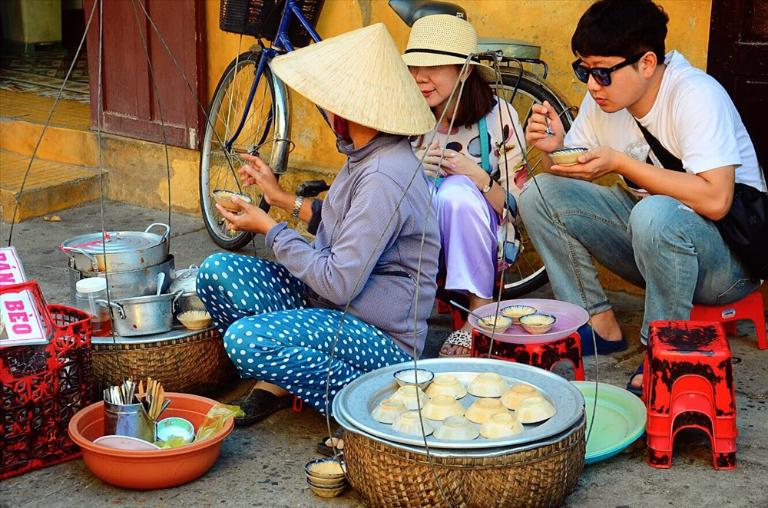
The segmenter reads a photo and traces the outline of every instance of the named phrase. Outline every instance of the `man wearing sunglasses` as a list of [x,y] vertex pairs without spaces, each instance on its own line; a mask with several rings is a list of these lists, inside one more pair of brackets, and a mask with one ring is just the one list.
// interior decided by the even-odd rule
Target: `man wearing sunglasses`
[[[581,18],[572,39],[572,49],[577,58],[572,69],[588,90],[572,129],[564,136],[562,123],[548,103],[535,107],[526,128],[526,142],[544,152],[542,173],[521,193],[520,210],[533,243],[544,261],[556,298],[586,307],[592,316],[598,354],[623,350],[628,346],[596,273],[592,257],[623,278],[646,289],[641,341],[646,343],[649,322],[659,319],[688,319],[693,303],[722,304],[742,298],[757,286],[722,239],[713,221],[723,218],[730,209],[735,181],[765,192],[766,187],[751,140],[729,96],[713,78],[693,67],[676,50],[664,55],[668,16],[650,0],[601,0],[594,3]],[[588,148],[573,166],[555,165],[547,154],[565,146]],[[610,173],[620,176],[623,184],[610,187],[592,182]],[[585,354],[594,354],[591,329],[581,334]],[[627,387],[639,392],[641,379],[640,368]]]

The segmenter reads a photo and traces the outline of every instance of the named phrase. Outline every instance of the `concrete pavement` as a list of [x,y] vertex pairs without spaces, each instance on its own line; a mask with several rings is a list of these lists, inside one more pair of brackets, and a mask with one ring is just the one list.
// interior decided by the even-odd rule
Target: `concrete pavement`
[[[338,499],[326,500],[315,497],[304,483],[303,464],[316,456],[314,445],[324,433],[325,418],[307,408],[300,414],[285,410],[250,428],[236,429],[224,443],[219,461],[207,475],[189,484],[172,489],[144,492],[129,491],[109,486],[92,476],[80,459],[3,481],[0,487],[0,507],[57,506],[97,507],[106,505],[119,506],[357,506],[363,503],[351,489]],[[736,470],[717,472],[712,469],[709,445],[701,433],[686,433],[676,443],[674,466],[669,470],[657,470],[645,465],[644,439],[617,457],[585,468],[576,492],[567,499],[567,506],[767,506],[768,494],[763,485],[768,474],[768,351],[758,351],[752,324],[740,323],[737,337],[731,339],[736,380],[739,432]],[[28,277],[40,281],[47,300],[52,303],[68,303],[69,291],[66,258],[56,248],[66,238],[102,230],[99,202],[60,212],[61,223],[34,219],[15,225],[13,241],[23,260]],[[621,386],[643,357],[637,331],[642,313],[642,298],[613,291],[610,295],[631,345],[628,351],[598,360],[600,380]],[[176,257],[177,269],[198,262],[216,250],[199,217],[172,215],[171,251]],[[113,202],[105,202],[103,224],[109,230],[143,230],[149,223],[167,220],[167,213]],[[434,316],[432,321],[427,354],[434,355],[450,324],[445,316]],[[587,379],[595,379],[595,361],[587,360]],[[9,232],[8,224],[0,224],[0,238],[4,246]],[[243,382],[222,397],[229,397],[248,388]],[[552,297],[548,286],[534,296]],[[256,254],[267,255],[260,245]],[[254,253],[250,246],[245,252]]]

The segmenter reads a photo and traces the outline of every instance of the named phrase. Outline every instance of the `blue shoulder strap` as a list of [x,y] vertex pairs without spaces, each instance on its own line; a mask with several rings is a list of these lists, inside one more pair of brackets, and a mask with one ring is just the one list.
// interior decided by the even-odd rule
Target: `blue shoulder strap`
[[481,155],[481,167],[489,174],[491,170],[489,156],[489,152],[490,148],[488,140],[488,132],[486,120],[485,116],[478,121],[479,127],[479,131]]

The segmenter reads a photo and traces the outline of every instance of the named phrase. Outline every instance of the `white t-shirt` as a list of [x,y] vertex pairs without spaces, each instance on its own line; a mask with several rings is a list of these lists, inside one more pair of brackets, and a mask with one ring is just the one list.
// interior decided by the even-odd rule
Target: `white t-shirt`
[[[650,111],[643,117],[637,119],[669,152],[681,160],[685,171],[695,174],[728,165],[736,165],[735,180],[766,192],[766,186],[753,145],[739,114],[727,93],[713,77],[694,67],[677,51],[672,51],[665,56],[666,67],[657,97]],[[631,114],[625,109],[612,113],[603,112],[588,92],[582,102],[578,116],[564,140],[566,146],[594,148],[607,146],[644,162],[648,155],[649,147]],[[657,166],[661,165],[651,156]]]

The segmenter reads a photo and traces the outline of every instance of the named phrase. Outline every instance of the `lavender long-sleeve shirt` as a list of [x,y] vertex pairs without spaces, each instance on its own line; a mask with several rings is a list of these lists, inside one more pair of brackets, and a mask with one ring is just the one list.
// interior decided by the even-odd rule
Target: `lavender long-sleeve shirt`
[[[407,139],[400,136],[381,134],[357,150],[351,145],[338,147],[349,158],[331,186],[322,208],[322,219],[314,241],[310,243],[282,222],[272,228],[266,236],[266,245],[272,248],[278,261],[308,286],[312,306],[343,310],[350,299],[350,313],[390,335],[403,350],[410,354],[422,352],[427,331],[427,320],[434,302],[440,240],[427,183]],[[418,303],[416,297],[418,279]]]

